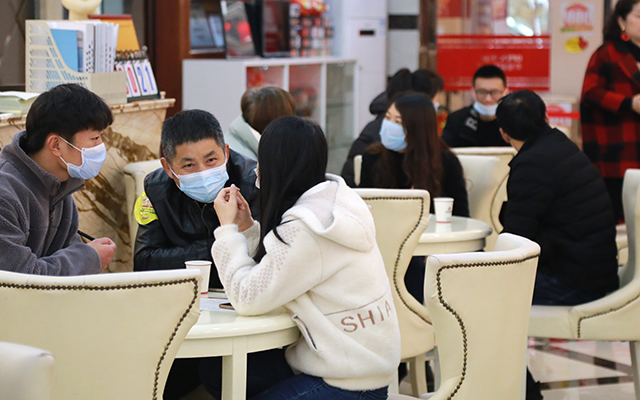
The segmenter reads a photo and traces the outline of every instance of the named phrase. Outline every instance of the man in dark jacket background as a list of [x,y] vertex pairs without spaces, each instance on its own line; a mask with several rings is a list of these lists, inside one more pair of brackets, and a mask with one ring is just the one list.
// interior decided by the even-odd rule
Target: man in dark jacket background
[[503,136],[518,152],[510,163],[511,170],[507,184],[508,200],[504,216],[504,231],[524,236],[538,243],[541,247],[541,252],[533,300],[534,304],[574,305],[597,299],[618,288],[615,234],[615,222],[612,206],[601,175],[583,152],[560,131],[550,128],[547,122],[545,105],[541,98],[533,92],[522,90],[509,95],[502,100],[497,111],[498,121]]
[[[510,163],[510,173],[507,185],[508,200],[503,218],[504,231],[526,237],[538,243],[541,247],[532,304],[545,305],[577,305],[597,299],[618,288],[616,236],[613,208],[601,174],[584,153],[563,133],[550,127],[546,115],[546,106],[540,97],[532,91],[522,90],[508,95],[501,100],[497,109],[497,119],[503,139],[519,151]],[[541,398],[538,387],[529,374],[527,399]]]
[[[256,177],[256,162],[233,151],[225,144],[222,130],[218,121],[212,114],[201,110],[184,110],[164,122],[161,135],[162,167],[145,177],[145,191],[136,202],[135,215],[139,224],[134,253],[134,267],[135,271],[184,268],[187,260],[212,260],[211,247],[215,239],[213,232],[220,224],[212,204],[220,190],[233,184],[238,187],[250,206],[253,218],[258,219],[259,208],[258,191],[255,185]],[[165,388],[164,399],[178,399],[199,385],[198,369],[199,359],[179,359],[174,362]],[[222,288],[215,266],[212,266],[208,285],[212,288]]]
[[449,147],[472,147],[509,146],[501,137],[495,115],[498,102],[500,98],[508,94],[507,80],[504,71],[495,65],[483,65],[475,72],[473,78],[473,92],[475,99],[473,104],[449,114],[447,121],[442,133],[442,139]]
[[[162,167],[145,177],[145,192],[137,199],[135,216],[139,224],[135,247],[134,271],[186,268],[184,262],[190,260],[212,260],[210,252],[214,240],[213,231],[220,225],[212,203],[221,189],[235,184],[250,205],[253,217],[258,218],[258,192],[255,186],[255,175],[256,162],[233,151],[226,145],[220,125],[216,118],[208,112],[199,110],[185,110],[164,121],[161,137]],[[222,288],[214,266],[211,271],[209,287]]]

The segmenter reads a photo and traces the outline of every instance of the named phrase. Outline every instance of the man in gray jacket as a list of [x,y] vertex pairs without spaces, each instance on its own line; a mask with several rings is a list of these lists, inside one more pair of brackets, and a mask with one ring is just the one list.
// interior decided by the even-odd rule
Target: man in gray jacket
[[4,147],[0,153],[0,269],[23,273],[45,275],[76,275],[97,273],[106,267],[113,257],[115,245],[109,238],[99,238],[84,244],[78,233],[78,212],[71,194],[84,186],[84,179],[95,178],[106,158],[106,150],[101,138],[102,131],[114,121],[111,111],[101,98],[86,89],[74,84],[58,86],[40,95],[31,107],[26,119],[26,130],[16,134],[10,144]]

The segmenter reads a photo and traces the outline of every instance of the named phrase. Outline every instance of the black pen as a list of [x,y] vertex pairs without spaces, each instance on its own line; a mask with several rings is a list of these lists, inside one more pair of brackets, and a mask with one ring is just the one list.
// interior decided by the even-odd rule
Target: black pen
[[96,240],[93,237],[79,230],[77,231],[80,236],[85,238],[91,241]]

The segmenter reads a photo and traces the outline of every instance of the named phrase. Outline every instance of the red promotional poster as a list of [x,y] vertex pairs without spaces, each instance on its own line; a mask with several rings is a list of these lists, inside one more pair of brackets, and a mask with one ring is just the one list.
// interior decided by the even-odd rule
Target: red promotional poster
[[438,0],[438,18],[445,18],[462,17],[462,7],[461,0]]
[[507,76],[508,86],[512,89],[528,89],[540,91],[548,91],[550,83],[550,53],[551,41],[549,35],[532,37],[518,36],[489,36],[467,35],[444,35],[438,37],[438,72],[443,78],[445,82],[445,90],[450,91],[472,89],[472,76],[481,65],[494,64],[501,68]]

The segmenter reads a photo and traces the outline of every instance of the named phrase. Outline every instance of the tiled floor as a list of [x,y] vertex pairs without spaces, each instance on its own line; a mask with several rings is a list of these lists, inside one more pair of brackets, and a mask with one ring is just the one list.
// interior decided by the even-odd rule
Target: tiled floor
[[[630,356],[628,342],[601,342],[553,340],[530,339],[529,366],[534,378],[542,382],[544,400],[635,400]],[[200,400],[213,399],[202,389],[183,399]],[[410,385],[407,378],[400,384],[400,393],[410,394]]]
[[544,341],[530,339],[529,363],[530,369],[535,379],[542,382],[544,400],[635,400],[631,363],[628,342],[579,342],[559,340]]
[[[628,342],[580,342],[560,340],[547,341],[539,339],[530,339],[529,366],[534,378],[542,382],[544,400],[635,400],[630,356]],[[410,385],[407,378],[400,384],[400,392],[404,394],[410,394]]]

